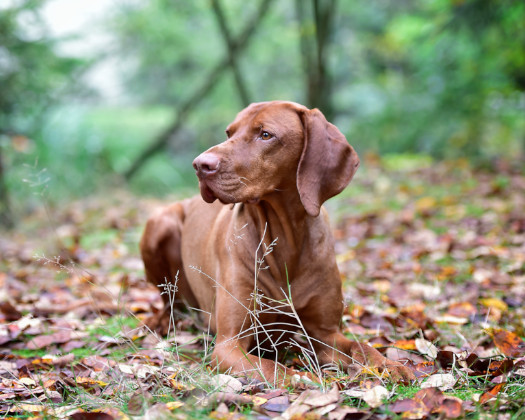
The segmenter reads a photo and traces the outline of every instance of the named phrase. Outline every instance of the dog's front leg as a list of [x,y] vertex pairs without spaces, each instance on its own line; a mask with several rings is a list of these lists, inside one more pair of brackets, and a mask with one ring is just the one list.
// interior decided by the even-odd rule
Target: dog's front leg
[[246,345],[243,345],[242,340],[228,339],[216,343],[212,356],[211,364],[221,372],[239,375],[243,375],[273,384],[282,384],[290,376],[295,373],[293,370],[271,360],[262,358],[252,354],[249,354]]

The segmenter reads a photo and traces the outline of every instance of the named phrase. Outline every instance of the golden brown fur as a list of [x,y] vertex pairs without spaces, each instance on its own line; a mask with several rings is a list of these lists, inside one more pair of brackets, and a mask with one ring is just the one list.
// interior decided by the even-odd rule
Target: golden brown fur
[[[310,110],[298,104],[280,101],[253,104],[241,111],[227,129],[228,139],[197,157],[194,162],[198,177],[202,196],[176,203],[162,210],[148,221],[140,244],[148,281],[158,285],[178,275],[178,305],[186,304],[210,313],[210,329],[216,333],[216,343],[211,360],[221,371],[244,372],[269,380],[280,379],[291,370],[250,352],[264,340],[262,347],[272,349],[271,342],[279,344],[287,340],[276,330],[293,329],[288,324],[297,324],[288,307],[284,313],[263,310],[264,304],[275,306],[291,290],[291,300],[305,330],[311,338],[320,364],[334,363],[346,366],[355,362],[381,368],[387,368],[394,379],[410,379],[414,377],[409,369],[385,358],[375,349],[347,339],[339,329],[343,306],[340,275],[336,264],[332,237],[326,213],[321,207],[324,201],[340,192],[351,180],[359,164],[358,156],[337,128],[328,122],[318,109]],[[167,295],[163,295],[167,310],[153,322],[159,330],[166,332],[170,309]]]

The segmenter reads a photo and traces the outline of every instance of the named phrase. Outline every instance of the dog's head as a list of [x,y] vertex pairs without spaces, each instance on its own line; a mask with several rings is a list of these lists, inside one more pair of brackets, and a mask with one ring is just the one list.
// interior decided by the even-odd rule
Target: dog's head
[[224,203],[234,203],[238,202],[255,203],[276,192],[286,194],[293,189],[297,190],[304,208],[309,215],[317,216],[324,201],[339,193],[348,185],[359,165],[359,158],[340,131],[332,124],[328,122],[322,113],[316,109],[311,110],[294,102],[275,101],[252,104],[240,112],[235,119],[226,129],[227,140],[201,154],[194,160],[193,165],[197,173],[202,197],[207,202],[212,202],[217,199]]

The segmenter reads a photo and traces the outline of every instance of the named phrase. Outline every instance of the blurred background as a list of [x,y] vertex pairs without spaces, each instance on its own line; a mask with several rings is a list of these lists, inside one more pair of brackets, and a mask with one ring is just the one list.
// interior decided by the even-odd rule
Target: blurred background
[[525,2],[521,0],[353,0],[254,0],[249,2],[238,0],[1,0],[0,5],[0,224],[10,226],[22,215],[46,203],[59,206],[67,200],[123,189],[142,195],[185,194],[197,186],[191,163],[199,152],[224,139],[224,128],[249,102],[282,99],[320,108],[342,131],[361,156],[389,157],[394,166],[445,159],[460,159],[489,167],[502,160],[521,168],[525,149]]

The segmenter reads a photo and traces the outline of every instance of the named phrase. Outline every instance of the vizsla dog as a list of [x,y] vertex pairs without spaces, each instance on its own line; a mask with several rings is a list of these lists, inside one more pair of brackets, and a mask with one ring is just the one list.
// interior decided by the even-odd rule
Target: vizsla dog
[[[344,367],[356,363],[387,370],[393,380],[411,380],[415,377],[407,367],[384,358],[375,348],[347,339],[339,329],[343,308],[342,285],[335,258],[333,240],[323,202],[342,191],[351,180],[359,165],[359,157],[338,129],[326,120],[322,112],[290,102],[277,101],[252,104],[241,111],[226,130],[227,140],[199,155],[193,162],[199,181],[201,196],[173,204],[148,220],[140,245],[148,280],[156,285],[177,280],[176,306],[188,305],[209,314],[209,327],[217,335],[211,362],[222,371],[250,375],[270,381],[283,379],[294,371],[272,360],[259,357],[261,348],[274,351],[281,345],[286,344],[297,330],[307,337],[320,365],[335,364]],[[166,310],[157,316],[158,328],[165,333],[171,309],[169,295],[163,294]]]

